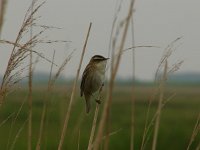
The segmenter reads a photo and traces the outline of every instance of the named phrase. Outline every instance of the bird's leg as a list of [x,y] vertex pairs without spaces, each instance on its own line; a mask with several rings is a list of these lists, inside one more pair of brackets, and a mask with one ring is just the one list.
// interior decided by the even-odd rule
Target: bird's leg
[[98,97],[94,100],[99,104],[101,104],[101,99],[100,101],[101,97],[100,98],[102,90],[103,89],[104,83],[102,83],[101,88],[100,86],[98,93]]
[[101,87],[99,89],[99,95],[101,93],[104,85],[104,83],[102,83]]
[[100,93],[97,98],[94,100],[99,104],[101,104],[100,95]]
[[101,104],[101,100],[99,99],[94,100],[97,102],[95,103]]
[[94,98],[96,102],[96,103],[101,104],[100,97],[99,95],[96,99],[95,97],[92,93],[92,97],[94,97]]

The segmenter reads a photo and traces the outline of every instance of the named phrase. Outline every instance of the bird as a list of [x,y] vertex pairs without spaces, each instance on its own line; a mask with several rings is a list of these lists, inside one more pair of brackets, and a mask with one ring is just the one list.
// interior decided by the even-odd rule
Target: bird
[[[95,92],[97,92],[104,84],[103,82],[105,74],[107,61],[110,58],[106,58],[100,55],[94,55],[90,60],[85,69],[82,75],[81,83],[80,88],[80,94],[82,98],[83,94],[86,102],[86,113],[89,113],[90,111],[91,103],[90,105],[91,98]],[[96,102],[100,104],[100,100],[96,100]]]

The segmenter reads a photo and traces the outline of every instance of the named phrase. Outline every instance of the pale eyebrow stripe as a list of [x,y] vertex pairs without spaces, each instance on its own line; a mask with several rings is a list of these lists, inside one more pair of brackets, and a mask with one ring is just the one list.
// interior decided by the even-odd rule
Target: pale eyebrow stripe
[[96,60],[103,60],[105,59],[100,57],[98,58],[93,58]]

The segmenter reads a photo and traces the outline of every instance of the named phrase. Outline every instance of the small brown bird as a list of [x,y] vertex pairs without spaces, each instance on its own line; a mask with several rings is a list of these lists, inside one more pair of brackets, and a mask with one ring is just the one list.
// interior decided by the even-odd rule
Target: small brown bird
[[[106,65],[107,61],[110,58],[106,58],[100,55],[96,55],[94,56],[93,56],[88,64],[85,69],[83,73],[80,87],[81,91],[81,97],[82,97],[84,93],[84,95],[86,103],[86,112],[89,113],[90,109],[90,100],[92,95],[101,88],[103,84],[103,80],[104,78]],[[99,103],[101,102],[96,101]]]

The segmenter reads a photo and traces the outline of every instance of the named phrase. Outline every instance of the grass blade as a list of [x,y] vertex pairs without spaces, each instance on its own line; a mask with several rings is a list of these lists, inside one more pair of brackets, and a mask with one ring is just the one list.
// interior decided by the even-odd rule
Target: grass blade
[[90,23],[86,38],[85,43],[83,48],[81,57],[79,65],[77,72],[76,77],[73,84],[73,87],[71,95],[70,100],[67,111],[65,117],[64,124],[62,129],[61,136],[59,141],[58,150],[61,150],[62,148],[65,136],[67,127],[68,125],[69,118],[71,113],[72,102],[73,102],[75,96],[76,86],[80,72],[81,67],[83,59],[86,49],[86,47],[89,36],[92,24],[93,23]]

